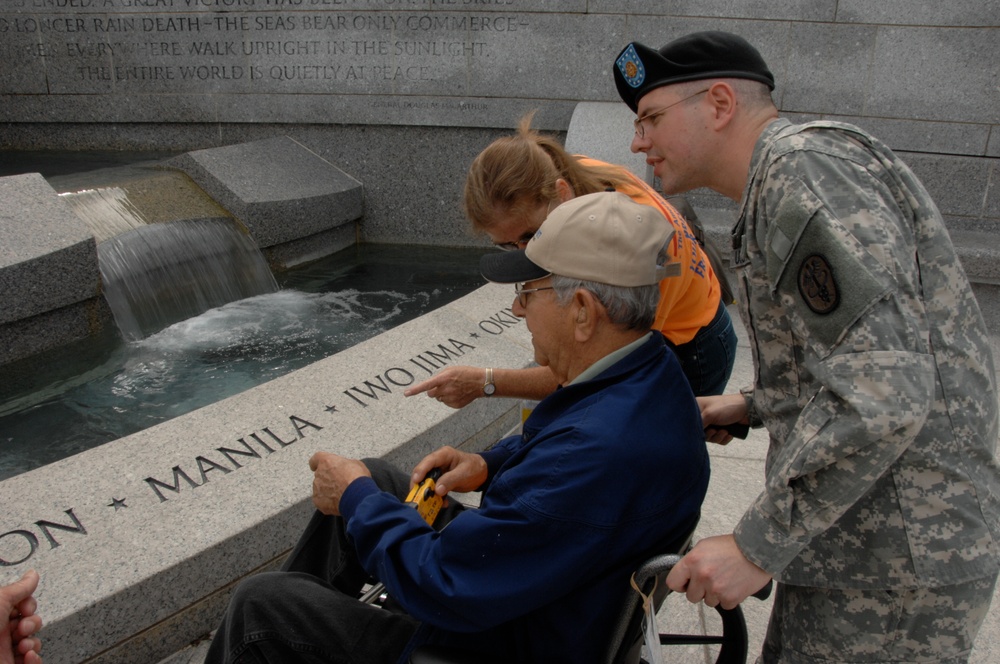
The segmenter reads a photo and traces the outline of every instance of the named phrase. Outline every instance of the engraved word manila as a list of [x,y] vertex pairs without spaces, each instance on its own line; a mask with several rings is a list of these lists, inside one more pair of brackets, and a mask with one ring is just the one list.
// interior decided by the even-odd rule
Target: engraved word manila
[[[126,472],[108,473],[104,482],[84,485],[96,490],[108,491],[109,495],[78,496],[77,500],[88,505],[84,509],[68,504],[19,524],[0,522],[0,568],[26,564],[36,557],[63,546],[71,548],[120,513],[142,511],[152,516],[158,507],[211,483],[225,482],[227,477],[253,464],[266,464],[295,443],[330,427],[335,431],[350,420],[359,421],[370,420],[372,408],[391,408],[394,402],[406,398],[401,394],[405,388],[435,373],[448,364],[471,361],[469,356],[489,338],[497,339],[509,329],[519,327],[520,320],[507,308],[472,324],[472,328],[428,344],[423,351],[374,372],[359,366],[355,383],[335,394],[321,395],[312,404],[323,403],[312,412],[287,413],[276,406],[272,423],[228,440],[213,440],[208,436],[197,444],[204,449],[188,458],[171,458],[169,451],[161,456],[163,468],[128,468]],[[308,483],[303,483],[303,491],[308,491]]]

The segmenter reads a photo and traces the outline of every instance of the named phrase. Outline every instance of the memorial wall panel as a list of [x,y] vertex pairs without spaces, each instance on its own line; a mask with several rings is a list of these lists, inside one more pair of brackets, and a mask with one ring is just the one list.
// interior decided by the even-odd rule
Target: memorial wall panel
[[[504,126],[488,113],[494,100],[612,100],[614,93],[608,57],[626,40],[623,14],[586,14],[583,0],[532,2],[524,0],[6,0],[0,4],[0,34],[4,58],[12,64],[0,73],[0,95],[10,95],[0,111],[0,121],[27,122],[38,120],[38,101],[44,100],[46,121],[96,121],[91,102],[97,97],[113,121],[134,122],[171,121],[253,122],[276,120],[272,102],[260,121],[252,116],[257,100],[278,95],[293,122],[330,122],[346,116],[351,123]],[[299,105],[297,95],[321,96],[324,103]]]

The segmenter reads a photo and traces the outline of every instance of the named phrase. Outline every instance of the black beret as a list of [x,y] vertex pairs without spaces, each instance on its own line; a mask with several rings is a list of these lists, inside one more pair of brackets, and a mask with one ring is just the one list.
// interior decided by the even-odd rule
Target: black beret
[[720,31],[707,31],[688,34],[669,43],[657,51],[635,41],[624,48],[615,60],[613,71],[617,88],[622,100],[636,113],[640,98],[653,89],[675,83],[712,78],[743,78],[761,82],[774,89],[774,78],[760,54],[749,42],[737,35]]

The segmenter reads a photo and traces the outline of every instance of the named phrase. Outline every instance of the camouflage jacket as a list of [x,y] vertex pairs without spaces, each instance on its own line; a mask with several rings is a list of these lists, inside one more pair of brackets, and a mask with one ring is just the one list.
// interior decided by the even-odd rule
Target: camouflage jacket
[[998,432],[998,407],[993,360],[984,321],[938,210],[918,179],[886,146],[853,126],[824,122],[796,125],[777,119],[758,138],[733,237],[741,315],[749,333],[755,370],[755,384],[744,391],[753,419],[767,427],[770,437],[764,489],[734,530],[739,545],[748,558],[786,583],[819,587],[935,586],[975,579],[997,571],[1000,536],[1000,469],[994,455]]

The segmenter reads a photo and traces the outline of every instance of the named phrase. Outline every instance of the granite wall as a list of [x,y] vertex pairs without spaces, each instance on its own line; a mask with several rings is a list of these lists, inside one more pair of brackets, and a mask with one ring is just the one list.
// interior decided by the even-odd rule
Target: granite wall
[[[34,149],[173,149],[179,152],[283,135],[292,136],[366,185],[365,238],[451,245],[471,243],[458,208],[464,171],[474,155],[492,139],[512,128],[523,112],[538,108],[537,126],[563,133],[577,101],[615,101],[610,63],[630,39],[657,46],[688,31],[715,28],[739,32],[758,46],[777,77],[776,100],[784,113],[802,118],[831,117],[860,123],[900,150],[925,180],[954,228],[991,230],[1000,219],[1000,95],[998,91],[1000,2],[993,0],[916,3],[906,0],[778,0],[774,2],[697,0],[1,0],[0,19],[0,147]],[[698,205],[727,205],[724,201],[701,197]]]

